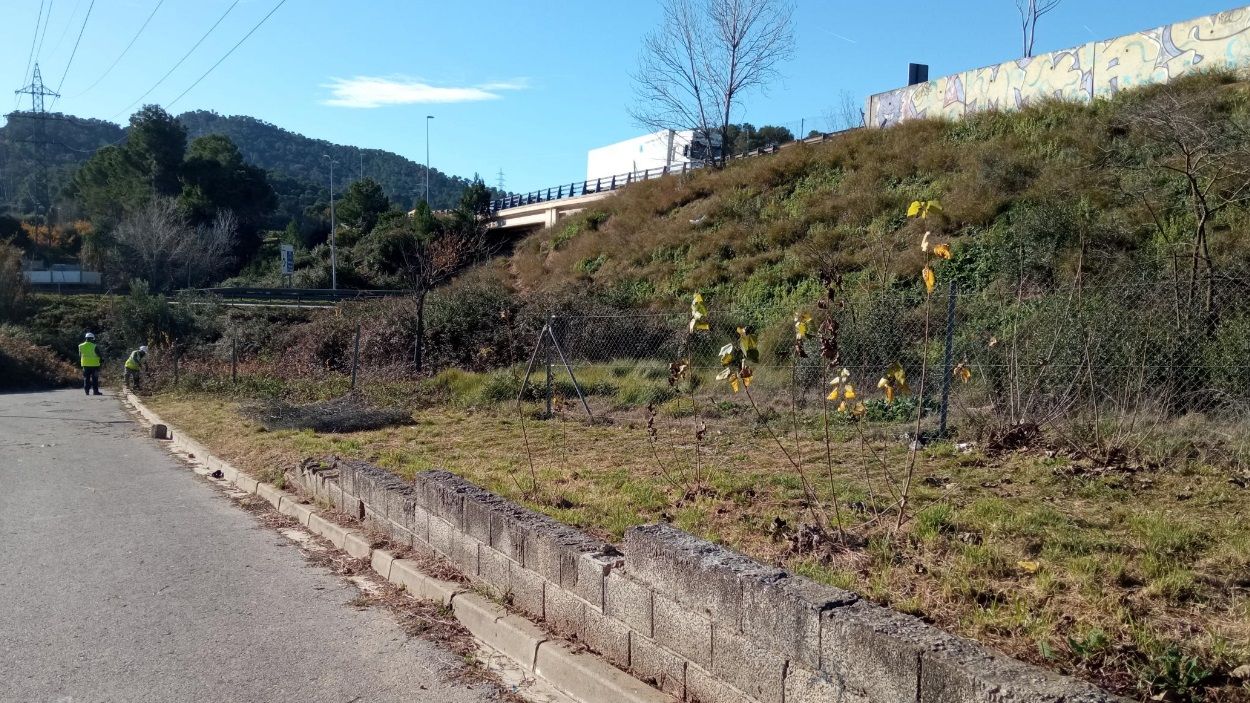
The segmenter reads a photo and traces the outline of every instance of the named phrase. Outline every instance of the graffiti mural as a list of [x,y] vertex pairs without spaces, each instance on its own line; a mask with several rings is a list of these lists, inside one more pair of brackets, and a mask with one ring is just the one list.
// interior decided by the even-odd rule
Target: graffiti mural
[[1042,99],[1056,98],[1073,101],[1087,101],[1136,86],[1166,82],[1191,71],[1216,67],[1250,67],[1250,7],[1245,7],[1116,38],[964,72],[871,96],[866,107],[869,125],[883,127],[919,117],[957,119],[978,111],[1016,109]]

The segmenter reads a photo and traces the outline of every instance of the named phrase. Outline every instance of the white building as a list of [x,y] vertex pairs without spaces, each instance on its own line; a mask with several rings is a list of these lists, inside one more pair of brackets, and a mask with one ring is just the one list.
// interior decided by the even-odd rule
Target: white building
[[[683,164],[701,164],[706,160],[719,155],[719,148],[708,149],[704,138],[696,139],[694,130],[665,130],[590,150],[587,163],[587,182],[631,173],[644,175],[647,171],[660,172],[667,166],[681,168]],[[714,134],[711,142],[719,147],[719,134]]]

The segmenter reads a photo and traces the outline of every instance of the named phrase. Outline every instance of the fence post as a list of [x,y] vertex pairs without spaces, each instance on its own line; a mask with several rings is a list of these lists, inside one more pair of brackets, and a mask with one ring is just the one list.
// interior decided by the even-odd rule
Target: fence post
[[943,368],[943,376],[939,426],[939,437],[945,437],[947,433],[947,428],[950,388],[952,380],[953,342],[955,322],[957,286],[952,280],[949,285],[945,342]]
[[[550,419],[553,415],[553,369],[552,344],[546,345],[545,365],[546,367],[546,418]],[[549,336],[554,340],[554,328],[555,314],[549,315],[547,324]]]
[[231,339],[231,372],[232,384],[237,384],[237,341],[233,336]]
[[351,374],[351,389],[355,390],[357,382],[357,373],[360,347],[361,325],[359,322],[356,329]]

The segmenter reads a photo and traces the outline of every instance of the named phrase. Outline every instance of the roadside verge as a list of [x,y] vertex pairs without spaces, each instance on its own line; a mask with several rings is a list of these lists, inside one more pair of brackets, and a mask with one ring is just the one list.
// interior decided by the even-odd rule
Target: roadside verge
[[459,583],[439,579],[423,572],[417,561],[397,558],[389,551],[373,547],[370,537],[363,530],[348,528],[329,518],[299,495],[259,481],[211,453],[205,446],[165,422],[132,394],[126,393],[125,401],[152,429],[165,428],[162,434],[154,431],[154,435],[168,439],[172,449],[181,450],[242,491],[262,498],[280,513],[289,516],[310,532],[323,538],[353,557],[368,562],[379,576],[415,597],[442,603],[475,638],[514,661],[521,668],[583,703],[671,703],[676,699],[649,686],[602,660],[548,633],[529,621]]

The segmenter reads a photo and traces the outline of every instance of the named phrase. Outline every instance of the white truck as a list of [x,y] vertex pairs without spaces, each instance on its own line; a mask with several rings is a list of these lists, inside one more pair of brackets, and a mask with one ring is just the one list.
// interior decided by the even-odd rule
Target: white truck
[[664,130],[593,149],[588,152],[587,171],[587,181],[594,181],[633,173],[635,180],[660,175],[666,166],[680,170],[684,164],[701,165],[708,160],[719,156],[720,135],[715,133],[710,140],[701,135],[697,136],[695,130]]

